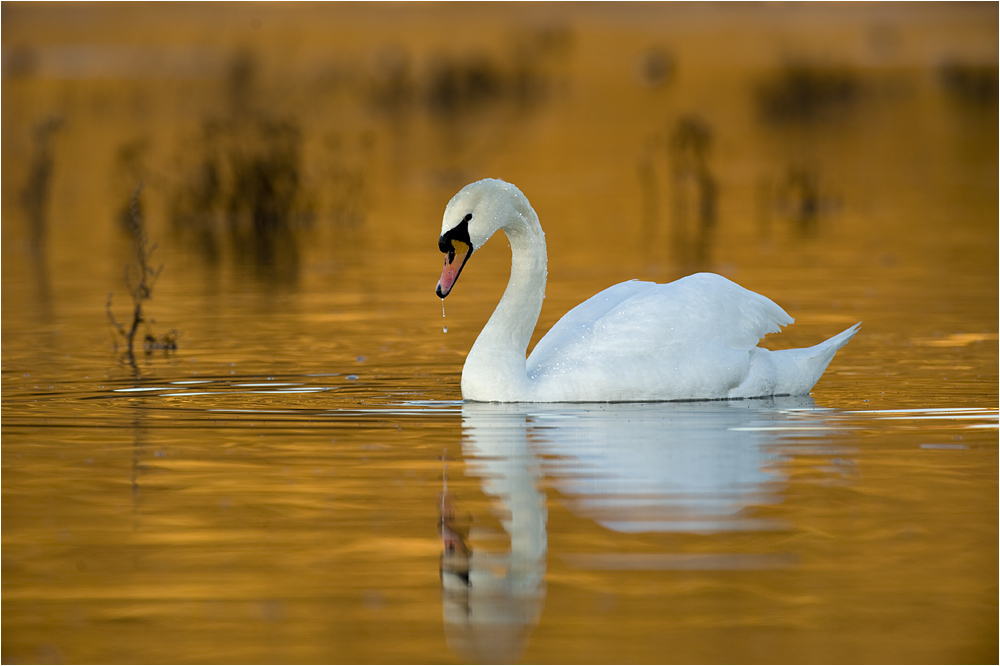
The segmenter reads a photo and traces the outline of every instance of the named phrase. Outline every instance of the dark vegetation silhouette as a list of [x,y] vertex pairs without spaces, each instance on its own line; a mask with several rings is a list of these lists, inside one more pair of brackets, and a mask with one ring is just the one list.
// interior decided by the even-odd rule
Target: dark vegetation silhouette
[[648,245],[657,235],[657,230],[660,225],[660,184],[665,183],[671,204],[669,217],[670,245],[676,264],[684,271],[701,270],[710,266],[713,235],[717,225],[719,189],[718,180],[710,166],[710,155],[714,137],[712,127],[702,118],[693,114],[680,117],[662,134],[658,133],[648,138],[637,165],[637,169],[643,204],[643,242]]
[[791,61],[776,70],[774,74],[759,83],[756,89],[756,102],[760,118],[768,124],[775,125],[794,123],[827,122],[843,118],[853,111],[863,96],[863,88],[859,74],[849,67],[820,64],[801,61]]
[[223,83],[229,111],[202,120],[194,159],[178,189],[173,193],[170,215],[174,231],[180,238],[198,247],[212,264],[220,262],[224,254],[230,253],[238,265],[251,267],[256,275],[285,282],[294,281],[298,273],[300,257],[297,234],[313,222],[316,196],[307,185],[303,170],[303,135],[297,119],[269,110],[268,97],[260,87],[257,58],[251,51],[243,50],[234,55]]
[[153,267],[152,256],[157,247],[155,243],[151,244],[146,234],[139,196],[142,189],[141,184],[131,196],[127,221],[132,243],[132,262],[126,265],[124,271],[124,280],[132,301],[132,314],[130,322],[122,323],[115,318],[112,308],[113,294],[109,292],[107,303],[107,315],[112,326],[126,345],[125,359],[136,369],[135,350],[137,336],[142,326],[144,333],[142,348],[147,354],[157,350],[172,351],[177,349],[178,331],[173,330],[159,337],[154,335],[150,327],[152,321],[148,319],[144,311],[144,304],[152,298],[153,288],[163,269],[163,264]]
[[975,64],[951,60],[945,63],[940,67],[939,76],[942,86],[950,98],[972,106],[989,107],[995,107],[998,101],[998,89],[1000,89],[1000,69],[994,64]]

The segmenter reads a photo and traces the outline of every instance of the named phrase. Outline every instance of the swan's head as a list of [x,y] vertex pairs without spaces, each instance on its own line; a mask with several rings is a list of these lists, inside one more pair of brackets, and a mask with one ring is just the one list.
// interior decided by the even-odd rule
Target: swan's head
[[466,186],[455,195],[447,205],[443,218],[442,231],[439,241],[439,249],[446,255],[443,272],[436,288],[437,295],[442,298],[449,294],[465,264],[474,251],[482,247],[495,232],[513,220],[520,218],[527,219],[532,213],[528,201],[516,186],[498,179],[483,179]]

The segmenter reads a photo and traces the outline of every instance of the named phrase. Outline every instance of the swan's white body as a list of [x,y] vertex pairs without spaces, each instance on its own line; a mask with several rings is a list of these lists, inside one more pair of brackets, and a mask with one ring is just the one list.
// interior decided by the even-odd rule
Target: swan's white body
[[537,217],[524,195],[512,184],[488,178],[466,186],[447,204],[439,247],[448,254],[437,292],[442,298],[449,293],[467,258],[500,228],[507,234],[512,252],[511,276],[503,297],[467,357],[460,383],[465,400],[496,402],[583,402],[723,399],[807,394],[819,379],[837,350],[846,344],[858,329],[858,324],[811,348],[771,351],[755,346],[764,335],[777,331],[794,320],[772,301],[715,274],[698,273],[664,285],[633,280],[609,287],[571,310],[540,340],[526,361],[524,357],[544,299],[547,259],[544,235]]

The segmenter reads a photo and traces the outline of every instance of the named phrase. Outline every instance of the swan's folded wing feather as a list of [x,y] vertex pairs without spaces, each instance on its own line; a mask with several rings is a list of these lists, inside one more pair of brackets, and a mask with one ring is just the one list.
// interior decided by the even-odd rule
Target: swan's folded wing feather
[[663,344],[712,342],[736,349],[750,350],[766,334],[776,332],[793,321],[787,313],[770,299],[746,289],[719,275],[707,273],[698,273],[667,284],[659,284],[621,303],[618,308],[604,315],[595,327],[595,343],[602,346],[620,344],[626,335],[634,345],[658,347]]
[[614,363],[616,357],[631,361],[670,348],[679,353],[685,348],[695,349],[707,343],[739,350],[750,350],[767,333],[776,332],[794,320],[769,298],[750,291],[718,275],[701,273],[666,284],[631,281],[611,287],[571,310],[539,341],[528,360],[528,373],[535,374],[553,366],[564,367],[588,359],[598,362]]
[[617,284],[602,291],[576,306],[558,320],[534,347],[528,359],[529,374],[538,359],[545,360],[556,358],[571,348],[592,340],[595,323],[599,321],[609,313],[620,307],[622,303],[647,290],[656,287],[655,283],[636,280],[631,280]]

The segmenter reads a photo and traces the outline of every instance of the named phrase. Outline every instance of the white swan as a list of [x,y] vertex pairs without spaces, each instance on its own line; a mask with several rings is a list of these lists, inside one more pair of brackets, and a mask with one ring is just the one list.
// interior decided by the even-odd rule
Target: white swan
[[838,350],[857,332],[860,323],[811,348],[771,351],[755,346],[760,338],[794,321],[777,304],[718,275],[699,273],[664,285],[633,280],[612,286],[572,309],[541,339],[525,362],[526,350],[544,299],[547,256],[544,235],[536,214],[518,187],[497,179],[485,179],[465,186],[447,205],[438,247],[447,257],[436,291],[443,300],[450,292],[469,257],[501,228],[508,237],[512,253],[511,277],[502,298],[467,356],[460,385],[465,400],[492,402],[589,402],[721,399],[808,394]]

